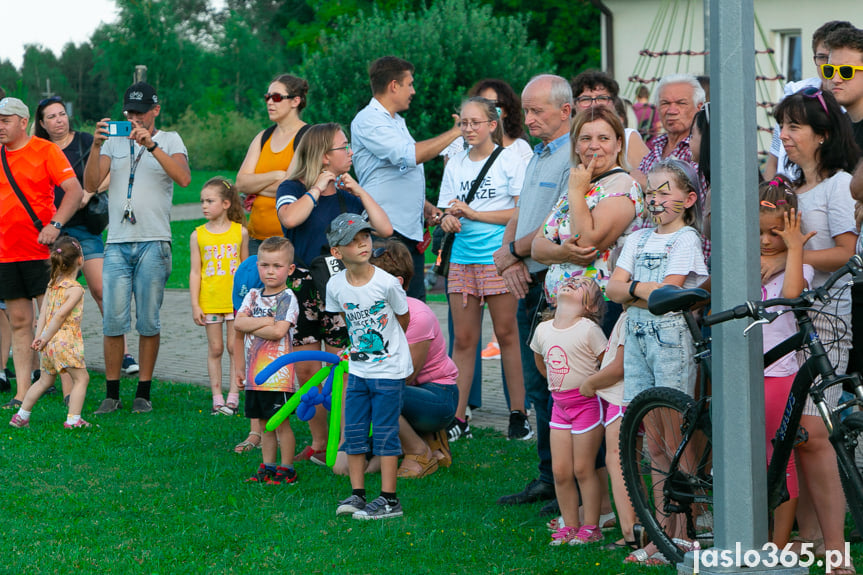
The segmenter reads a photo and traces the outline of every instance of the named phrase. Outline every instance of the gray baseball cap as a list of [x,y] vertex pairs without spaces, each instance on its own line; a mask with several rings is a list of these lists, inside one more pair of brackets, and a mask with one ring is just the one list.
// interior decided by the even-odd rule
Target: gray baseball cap
[[0,101],[0,115],[16,115],[22,118],[30,118],[30,113],[28,108],[24,102],[17,98],[11,97],[6,97]]
[[326,232],[327,241],[331,247],[335,247],[351,243],[358,232],[365,230],[373,230],[372,226],[362,216],[352,213],[342,213],[337,216],[329,225]]

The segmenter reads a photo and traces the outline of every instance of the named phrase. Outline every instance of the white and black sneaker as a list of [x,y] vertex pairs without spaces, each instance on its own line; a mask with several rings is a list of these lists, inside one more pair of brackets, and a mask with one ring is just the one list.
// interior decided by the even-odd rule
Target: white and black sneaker
[[508,439],[528,440],[533,438],[534,434],[529,422],[528,417],[520,411],[515,410],[510,413],[508,432]]
[[374,520],[398,517],[403,516],[403,511],[400,502],[391,505],[384,496],[380,496],[372,501],[367,503],[363,509],[357,511],[352,515],[353,519],[366,520]]
[[362,510],[366,507],[366,502],[364,498],[354,494],[351,495],[351,496],[343,500],[339,501],[339,505],[336,512],[337,516],[348,515],[352,515]]
[[448,441],[453,442],[461,438],[469,439],[473,437],[470,428],[468,421],[461,421],[454,417],[453,421],[447,429]]
[[132,375],[138,373],[140,369],[139,365],[132,355],[128,354],[125,354],[122,363],[122,368],[124,372],[128,375]]

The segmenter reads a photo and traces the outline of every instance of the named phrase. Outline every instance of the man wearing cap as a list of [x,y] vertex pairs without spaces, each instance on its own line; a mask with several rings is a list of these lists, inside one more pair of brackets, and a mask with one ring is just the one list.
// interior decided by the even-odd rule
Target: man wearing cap
[[351,122],[351,134],[353,150],[353,162],[360,186],[367,190],[389,217],[394,229],[393,237],[406,245],[411,251],[415,273],[410,285],[405,287],[409,296],[425,301],[424,272],[424,254],[417,249],[417,244],[423,240],[423,219],[438,224],[441,211],[425,199],[425,183],[423,163],[436,157],[461,134],[458,124],[458,115],[453,127],[442,134],[421,142],[416,142],[406,127],[405,121],[399,113],[408,110],[415,91],[412,63],[387,55],[370,64],[369,73],[373,97],[368,105]]
[[171,240],[170,215],[174,182],[184,188],[189,185],[191,177],[185,145],[178,133],[156,130],[155,121],[160,112],[159,100],[153,87],[144,82],[139,82],[126,89],[123,109],[126,117],[133,125],[128,137],[109,136],[108,117],[98,122],[92,149],[84,173],[85,187],[94,189],[110,172],[109,201],[109,221],[103,268],[103,333],[107,396],[95,414],[106,414],[120,409],[119,382],[123,356],[124,336],[131,328],[131,301],[134,296],[136,311],[136,328],[139,334],[139,382],[132,408],[133,413],[151,412],[150,387],[160,341],[160,312],[165,286],[171,271]]
[[[50,246],[59,235],[60,229],[81,205],[83,192],[71,166],[59,147],[48,141],[28,136],[27,127],[30,115],[28,108],[20,99],[10,97],[0,100],[0,142],[3,167],[0,171],[0,282],[0,300],[5,300],[12,329],[13,358],[18,382],[15,397],[3,408],[14,408],[20,405],[30,385],[30,381],[34,317],[32,298],[42,298],[50,277]],[[54,208],[54,186],[60,186],[66,193],[58,209]]]

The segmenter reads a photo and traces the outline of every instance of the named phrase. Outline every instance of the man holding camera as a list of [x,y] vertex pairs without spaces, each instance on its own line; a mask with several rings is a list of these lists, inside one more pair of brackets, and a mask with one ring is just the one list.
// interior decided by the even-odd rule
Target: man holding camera
[[[18,408],[30,386],[30,374],[33,367],[30,346],[33,341],[34,313],[32,299],[43,297],[50,278],[50,257],[49,246],[57,239],[61,228],[80,206],[83,192],[72,168],[59,147],[48,141],[29,136],[27,130],[30,114],[26,105],[19,99],[10,97],[0,100],[0,139],[3,166],[0,170],[0,282],[0,300],[4,300],[12,329],[13,358],[18,382],[15,396],[3,408]],[[54,186],[60,186],[66,193],[55,214],[54,201]]]
[[109,221],[103,268],[103,334],[107,396],[95,414],[106,414],[120,409],[119,382],[124,350],[124,336],[131,328],[131,301],[134,296],[136,307],[136,328],[139,334],[139,382],[132,408],[133,413],[151,412],[150,387],[160,341],[160,312],[164,291],[171,269],[171,240],[170,215],[174,182],[184,188],[189,185],[191,178],[185,145],[177,133],[156,130],[155,121],[160,112],[160,104],[154,88],[145,82],[137,82],[127,89],[124,98],[124,114],[132,126],[128,135],[124,135],[130,126],[104,118],[98,123],[91,152],[83,175],[86,189],[94,189],[110,173],[109,198]]

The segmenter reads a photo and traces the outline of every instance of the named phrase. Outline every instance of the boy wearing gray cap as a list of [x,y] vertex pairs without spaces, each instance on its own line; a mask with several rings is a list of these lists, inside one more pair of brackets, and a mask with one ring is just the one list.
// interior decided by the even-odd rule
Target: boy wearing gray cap
[[[351,514],[354,519],[380,519],[403,516],[402,508],[396,494],[396,476],[401,446],[398,435],[404,380],[414,371],[405,332],[409,322],[408,304],[405,292],[396,278],[369,263],[372,252],[371,226],[358,214],[342,213],[332,221],[326,233],[332,255],[344,263],[346,268],[330,279],[326,291],[326,308],[328,312],[341,313],[345,318],[350,338],[349,373],[345,396],[344,449],[348,456],[352,495],[338,503],[337,515]],[[366,502],[364,483],[365,455],[369,450],[369,427],[373,426],[373,454],[381,456],[381,496],[370,502]]]

